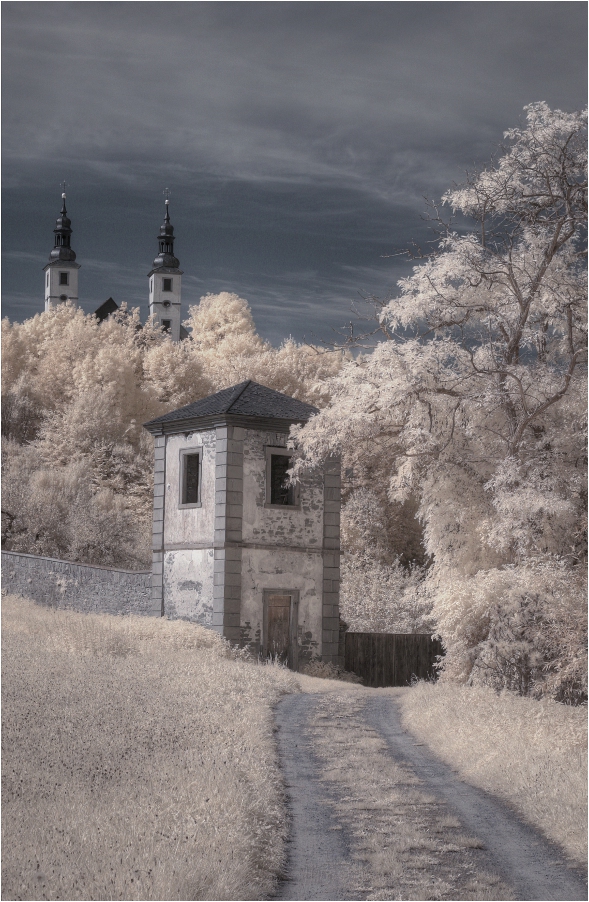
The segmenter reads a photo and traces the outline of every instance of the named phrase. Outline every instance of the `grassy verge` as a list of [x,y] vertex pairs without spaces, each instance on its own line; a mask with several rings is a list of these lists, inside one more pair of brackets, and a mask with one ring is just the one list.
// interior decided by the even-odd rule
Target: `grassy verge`
[[547,837],[560,844],[568,855],[577,862],[586,865],[587,857],[587,709],[570,707],[546,700],[542,702],[509,694],[497,695],[491,690],[440,683],[435,685],[423,683],[399,695],[404,725],[446,762],[456,768],[466,780],[502,798],[511,805],[530,823],[542,830]]
[[44,609],[22,598],[3,598],[3,758],[3,899],[243,899],[259,899],[271,892],[283,861],[286,824],[272,728],[271,706],[281,693],[295,689],[294,676],[280,668],[257,666],[240,661],[215,634],[188,623],[136,617],[119,618]]

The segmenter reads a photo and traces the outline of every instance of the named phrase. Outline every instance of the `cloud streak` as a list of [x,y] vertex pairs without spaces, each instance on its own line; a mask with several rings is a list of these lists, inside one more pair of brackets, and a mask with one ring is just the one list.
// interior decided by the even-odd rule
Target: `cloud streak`
[[[255,269],[277,280],[281,270],[302,274],[310,268],[321,272],[322,285],[338,283],[339,247],[345,247],[353,271],[375,268],[385,248],[407,243],[421,228],[422,194],[438,195],[470,165],[486,160],[506,127],[516,124],[524,104],[541,99],[561,108],[576,108],[586,101],[577,74],[585,59],[585,6],[578,3],[230,3],[4,3],[4,211],[10,222],[25,209],[28,219],[5,232],[5,250],[34,252],[48,245],[55,215],[55,186],[64,175],[70,183],[75,248],[83,266],[82,254],[138,270],[150,262],[163,184],[170,185],[182,265],[206,284],[232,283],[262,289],[248,271]],[[7,306],[14,316],[12,298],[26,289],[13,256],[6,262]],[[90,295],[115,294],[88,265],[81,276]],[[333,304],[332,294],[324,295],[325,308]],[[277,288],[277,310],[284,303]]]

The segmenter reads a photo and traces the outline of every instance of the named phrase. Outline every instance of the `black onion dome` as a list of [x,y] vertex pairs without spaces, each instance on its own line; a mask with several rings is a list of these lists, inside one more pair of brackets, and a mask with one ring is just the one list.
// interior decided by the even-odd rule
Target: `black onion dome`
[[60,246],[62,247],[55,246],[52,250],[49,256],[50,262],[58,261],[69,262],[74,262],[76,259],[76,254],[71,247]]
[[158,237],[159,248],[159,252],[153,262],[154,269],[164,268],[167,269],[178,269],[180,264],[178,259],[174,254],[174,229],[170,220],[168,201],[166,201],[166,210],[164,222],[162,223]]
[[170,219],[169,210],[169,206],[166,205],[166,209],[165,218],[160,228],[160,232],[158,237],[174,236],[174,228],[171,223]]
[[56,226],[53,231],[55,236],[54,245],[49,257],[50,262],[62,261],[65,262],[74,262],[76,259],[76,255],[70,245],[72,230],[71,225],[71,221],[67,215],[66,203],[65,201],[66,197],[64,193],[62,196],[63,201],[61,210],[56,222]]
[[157,269],[161,267],[176,269],[179,268],[179,260],[171,253],[160,252],[153,261],[153,268]]
[[64,210],[63,213],[57,218],[56,223],[56,227],[54,231],[69,230],[71,231],[71,221],[67,215],[66,216]]
[[62,208],[58,217],[56,221],[56,227],[54,231],[65,230],[63,229],[71,230],[71,221],[67,215],[67,211],[65,201],[65,195],[63,201]]

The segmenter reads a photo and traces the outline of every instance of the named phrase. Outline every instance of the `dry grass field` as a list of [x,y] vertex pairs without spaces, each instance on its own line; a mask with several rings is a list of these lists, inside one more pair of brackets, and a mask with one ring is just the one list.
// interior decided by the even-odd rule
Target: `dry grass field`
[[[386,898],[391,878],[403,889],[403,898],[423,898],[425,872],[435,858],[435,897],[505,899],[508,895],[494,876],[466,868],[460,889],[441,864],[449,853],[469,855],[470,840],[453,821],[428,814],[431,799],[421,796],[403,770],[384,758],[382,742],[369,735],[359,716],[361,697],[369,691],[354,684],[292,674],[283,668],[246,663],[215,634],[189,623],[148,618],[87,615],[47,609],[21,598],[7,597],[2,600],[3,899],[167,899],[202,900],[261,899],[272,893],[284,861],[287,822],[273,734],[272,704],[285,692],[329,693],[318,710],[314,729],[316,748],[328,782],[350,778],[349,797],[340,814],[351,823],[355,862],[366,872],[370,898]],[[469,781],[506,800],[578,861],[585,862],[587,837],[586,710],[440,683],[392,691],[402,708],[405,725]],[[428,823],[429,837],[407,835],[407,824],[416,805]],[[407,848],[391,842],[402,827]]]
[[586,867],[587,859],[587,709],[570,707],[548,700],[538,701],[506,693],[498,695],[489,689],[465,687],[442,683],[434,684],[421,683],[397,697],[403,711],[403,724],[446,762],[458,770],[464,779],[505,800],[529,822],[543,831],[548,838],[560,844],[572,859]]
[[2,600],[3,772],[3,899],[165,899],[204,900],[259,899],[271,892],[283,861],[287,826],[273,735],[271,705],[284,692],[297,688],[292,675],[283,669],[242,663],[215,634],[189,623],[148,618],[89,615],[45,609],[21,598],[7,597]]

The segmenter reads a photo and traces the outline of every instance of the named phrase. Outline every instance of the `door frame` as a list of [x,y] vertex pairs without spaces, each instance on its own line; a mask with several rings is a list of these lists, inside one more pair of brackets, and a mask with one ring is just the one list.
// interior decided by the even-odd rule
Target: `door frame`
[[265,588],[263,591],[263,621],[262,644],[262,653],[265,658],[267,654],[268,632],[268,617],[269,597],[275,595],[290,596],[289,633],[288,667],[292,670],[298,670],[298,618],[300,595],[300,590],[289,588]]

